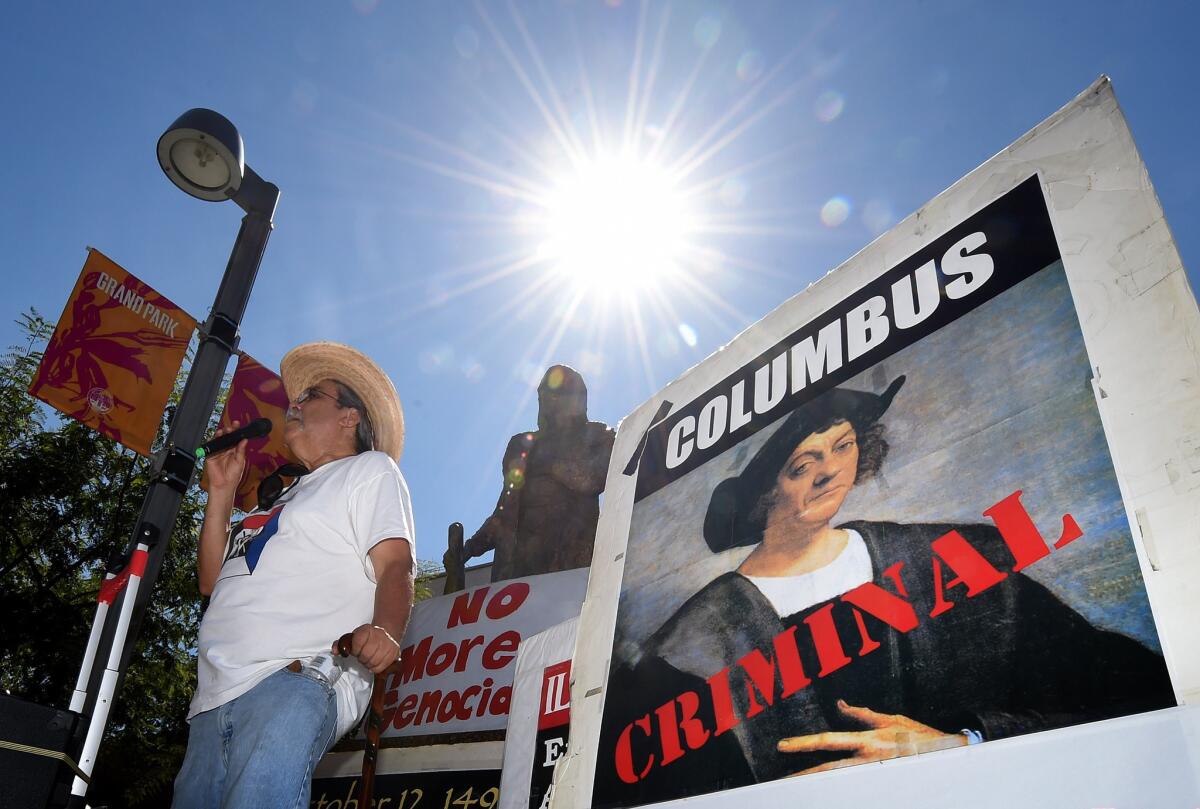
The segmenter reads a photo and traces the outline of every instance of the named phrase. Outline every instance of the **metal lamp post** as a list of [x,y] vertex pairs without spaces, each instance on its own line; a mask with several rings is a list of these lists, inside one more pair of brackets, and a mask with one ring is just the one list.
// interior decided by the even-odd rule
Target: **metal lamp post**
[[[242,140],[235,126],[219,113],[197,107],[182,114],[159,139],[157,147],[158,161],[169,179],[190,195],[206,201],[232,200],[246,212],[207,321],[201,327],[199,346],[162,450],[155,456],[154,473],[129,545],[131,575],[127,586],[109,611],[91,671],[82,713],[91,717],[78,768],[90,777],[109,713],[151,597],[183,497],[193,478],[196,460],[193,452],[200,443],[212,415],[228,360],[237,349],[239,328],[271,230],[280,190],[262,179],[245,163]],[[88,783],[78,776],[73,783],[69,807],[83,807]]]

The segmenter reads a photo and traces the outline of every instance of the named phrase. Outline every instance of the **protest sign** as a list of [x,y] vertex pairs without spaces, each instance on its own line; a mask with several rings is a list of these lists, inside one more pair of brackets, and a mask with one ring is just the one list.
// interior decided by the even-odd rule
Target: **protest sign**
[[549,806],[552,795],[552,778],[556,764],[565,752],[569,735],[570,691],[570,664],[575,645],[578,620],[573,618],[524,640],[519,648],[513,687],[512,708],[506,733],[499,809],[542,809]]
[[[834,805],[853,781],[858,799],[945,806],[973,802],[963,794],[929,795],[931,779],[970,782],[981,761],[1019,760],[1026,790],[1033,776],[1044,794],[1115,805],[1114,794],[1091,792],[1117,764],[1114,726],[1149,739],[1140,714],[1173,707],[1195,682],[1195,599],[1152,603],[1146,525],[1155,522],[1157,542],[1178,549],[1200,513],[1190,491],[1200,483],[1200,466],[1190,463],[1196,388],[1172,383],[1195,374],[1200,315],[1107,81],[1101,81],[1070,106],[662,391],[621,424],[579,633],[591,641],[576,650],[568,774],[556,787],[554,805],[633,806],[689,797],[701,805],[728,805],[736,788],[755,784],[766,800]],[[1170,485],[1151,487],[1133,477],[1160,463],[1179,473]],[[1186,775],[1155,787],[1162,795],[1190,795]],[[852,766],[920,755],[907,770]],[[1066,779],[1043,761],[1082,761]],[[1153,759],[1178,761],[1165,732]],[[804,777],[837,769],[836,780]]]
[[503,731],[507,725],[511,703],[516,654],[521,640],[578,614],[589,571],[585,568],[498,582],[416,604],[402,645],[401,672],[387,676],[383,738],[402,736],[409,737],[498,730]]

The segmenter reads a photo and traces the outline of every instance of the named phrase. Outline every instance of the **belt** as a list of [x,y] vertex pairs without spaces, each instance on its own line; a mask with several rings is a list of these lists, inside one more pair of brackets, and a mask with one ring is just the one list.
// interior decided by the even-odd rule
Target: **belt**
[[300,673],[303,667],[301,661],[297,660],[293,660],[292,662],[288,664],[285,668],[290,671],[294,673]]

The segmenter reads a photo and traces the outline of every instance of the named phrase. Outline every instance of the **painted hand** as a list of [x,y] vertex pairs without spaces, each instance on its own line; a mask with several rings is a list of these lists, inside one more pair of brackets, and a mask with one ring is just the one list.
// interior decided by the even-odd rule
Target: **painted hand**
[[852,706],[839,699],[838,706],[842,714],[866,726],[868,730],[845,732],[829,732],[786,738],[779,741],[777,747],[780,752],[846,751],[849,755],[845,758],[825,763],[794,774],[798,775],[826,771],[849,766],[966,745],[968,741],[964,734],[948,734],[901,715],[882,714],[867,708]]

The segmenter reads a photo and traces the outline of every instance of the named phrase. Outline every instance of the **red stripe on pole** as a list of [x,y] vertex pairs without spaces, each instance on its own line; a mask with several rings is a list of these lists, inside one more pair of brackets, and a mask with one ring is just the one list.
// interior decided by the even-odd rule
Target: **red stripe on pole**
[[131,560],[127,569],[128,573],[141,578],[144,574],[148,560],[148,551],[144,549],[138,548],[132,555]]
[[128,567],[115,576],[107,579],[102,583],[98,596],[98,602],[111,605],[117,596],[123,589],[128,579]]
[[148,551],[140,548],[132,554],[129,564],[116,575],[105,580],[101,585],[98,596],[98,602],[111,605],[126,585],[130,576],[143,577],[148,560]]

